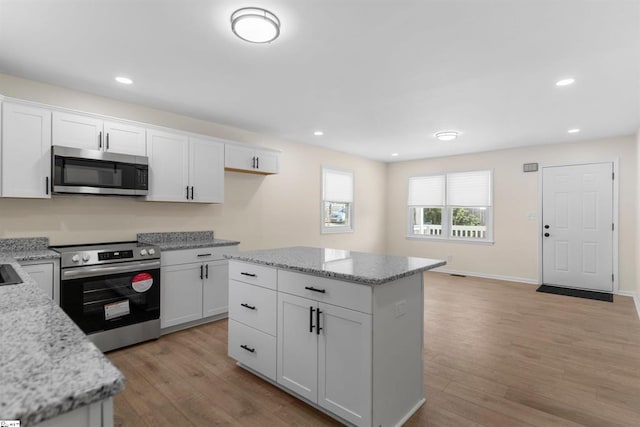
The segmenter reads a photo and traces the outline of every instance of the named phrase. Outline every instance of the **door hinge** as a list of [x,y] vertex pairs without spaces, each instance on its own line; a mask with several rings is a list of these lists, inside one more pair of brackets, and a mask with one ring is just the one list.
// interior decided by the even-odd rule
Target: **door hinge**
[[616,173],[612,172],[612,180],[616,179],[615,178],[615,174]]

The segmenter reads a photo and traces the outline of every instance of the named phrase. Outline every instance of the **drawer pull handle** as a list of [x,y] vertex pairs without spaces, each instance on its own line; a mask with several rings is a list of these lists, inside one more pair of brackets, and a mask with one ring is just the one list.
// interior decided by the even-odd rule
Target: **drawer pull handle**
[[245,303],[241,303],[240,305],[247,308],[251,310],[256,310],[256,307],[255,306],[251,306]]
[[203,257],[210,256],[213,254],[209,253],[204,253],[206,254],[198,254],[197,257]]
[[316,292],[321,293],[326,293],[326,290],[324,289],[319,289],[312,287],[305,287],[305,289]]
[[320,316],[323,312],[319,309],[317,309],[316,314],[316,329],[317,335],[320,335],[320,331],[324,329],[320,325]]
[[255,274],[245,272],[241,272],[240,274],[246,276],[253,277],[257,277],[257,275]]
[[239,347],[244,348],[242,349],[246,350],[252,353],[255,353],[255,348],[251,348],[246,345],[244,345],[244,344]]

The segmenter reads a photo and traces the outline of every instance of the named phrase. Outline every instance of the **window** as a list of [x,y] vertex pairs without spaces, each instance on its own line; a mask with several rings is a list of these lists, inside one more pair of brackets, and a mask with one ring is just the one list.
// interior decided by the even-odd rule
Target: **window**
[[322,168],[323,195],[322,204],[322,232],[326,233],[353,232],[353,172]]
[[409,237],[415,237],[456,240],[483,241],[492,241],[493,237],[492,222],[492,172],[488,170],[423,176],[409,178],[408,211]]

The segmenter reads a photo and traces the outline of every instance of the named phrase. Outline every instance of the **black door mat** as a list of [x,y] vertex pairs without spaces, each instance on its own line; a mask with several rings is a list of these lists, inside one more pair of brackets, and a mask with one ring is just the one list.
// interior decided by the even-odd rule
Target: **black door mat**
[[608,293],[599,292],[575,289],[569,288],[559,287],[547,285],[542,285],[537,288],[537,292],[551,293],[552,294],[563,295],[582,298],[596,300],[609,302],[613,302],[613,295]]

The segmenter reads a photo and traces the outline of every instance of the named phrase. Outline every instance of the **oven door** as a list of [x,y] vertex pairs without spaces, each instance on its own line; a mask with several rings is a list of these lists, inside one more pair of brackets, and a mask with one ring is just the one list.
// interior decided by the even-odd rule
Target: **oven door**
[[64,269],[61,274],[60,304],[63,309],[85,333],[89,334],[160,318],[160,261],[147,261]]

